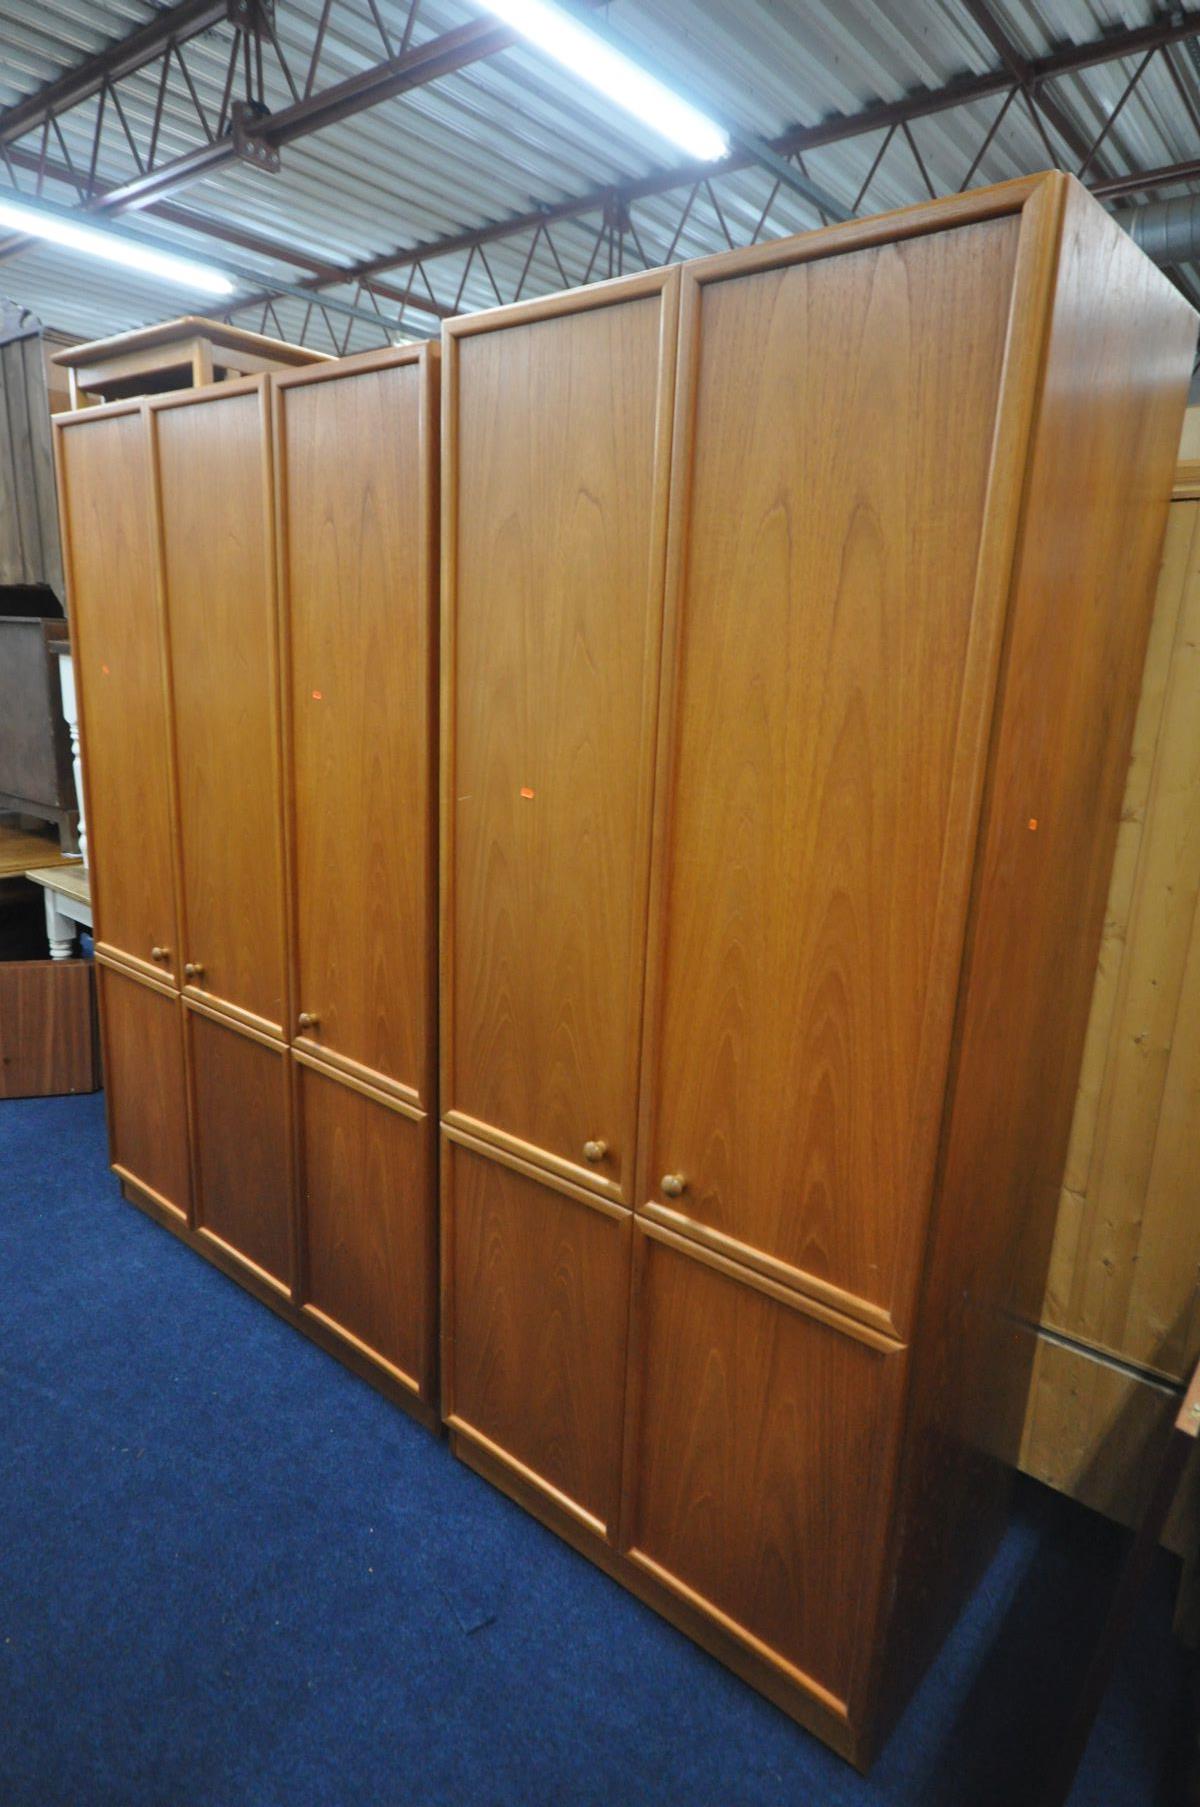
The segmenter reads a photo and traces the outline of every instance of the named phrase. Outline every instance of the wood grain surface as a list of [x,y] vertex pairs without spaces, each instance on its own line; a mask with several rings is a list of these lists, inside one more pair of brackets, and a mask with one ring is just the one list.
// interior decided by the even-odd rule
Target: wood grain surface
[[625,1457],[632,1499],[627,1533],[631,1556],[707,1602],[748,1637],[846,1707],[874,1601],[888,1497],[881,1483],[897,1438],[903,1355],[867,1347],[737,1276],[731,1264],[723,1272],[678,1240],[638,1229],[634,1336],[640,1371],[640,1409],[635,1413]]
[[[141,409],[125,409],[56,423],[63,548],[67,574],[73,654],[81,716],[89,849],[97,937],[117,951],[174,977],[181,970],[175,885],[169,732],[155,527],[146,422]],[[166,958],[153,959],[155,948],[166,950]]]
[[1057,1332],[1183,1384],[1200,1350],[1200,1179],[1195,1158],[1200,1090],[1200,648],[1200,503],[1188,500],[1171,503],[1151,646],[1147,657],[1113,874],[1042,1321]]
[[78,857],[62,853],[57,832],[47,825],[44,829],[33,830],[16,826],[7,821],[0,821],[0,880],[17,877],[52,868],[66,872],[80,869]]
[[629,1214],[613,1206],[585,1203],[511,1170],[488,1156],[446,1143],[444,1174],[447,1233],[444,1340],[445,1412],[451,1425],[474,1433],[604,1534],[614,1515],[618,1481],[629,1278]]
[[419,1122],[331,1077],[299,1064],[294,1070],[301,1130],[302,1218],[306,1248],[304,1300],[409,1379],[423,1393],[432,1390],[434,1350],[434,1217],[431,1208],[430,1139],[426,1122]]
[[197,1227],[215,1237],[285,1288],[290,1287],[293,1273],[289,1083],[286,1052],[205,1013],[186,1009],[194,1102]]
[[105,1086],[111,1160],[119,1172],[153,1194],[156,1199],[186,1219],[191,1195],[183,1031],[179,998],[98,961],[97,976],[100,989]]
[[0,1099],[95,1092],[101,1085],[101,1077],[97,1045],[92,963],[85,960],[0,960]]
[[285,1021],[282,837],[273,556],[268,482],[270,471],[263,389],[234,383],[180,405],[154,406],[178,778],[184,900],[185,961],[203,968],[197,983],[215,1000],[241,1009],[280,1032]]
[[899,1511],[898,1589],[885,1692],[884,1725],[904,1693],[904,1677],[928,1662],[1004,1522],[1008,1467],[1017,1457],[1069,1135],[1196,327],[1195,312],[1080,185],[1063,178],[1060,246],[1016,558],[956,1032],[956,1051],[914,1359],[906,1467]]
[[672,1226],[719,1232],[743,1258],[766,1257],[807,1285],[906,1321],[913,1275],[899,1272],[901,1236],[926,1210],[943,1074],[922,1067],[927,1022],[950,1023],[955,968],[932,969],[944,869],[958,870],[960,918],[969,871],[969,820],[948,825],[959,733],[981,733],[960,715],[1018,226],[1012,217],[817,261],[705,281],[697,293],[692,387],[681,386],[678,415],[695,423],[672,500],[680,536],[673,751],[662,788],[656,945],[662,966],[645,1070],[649,1125],[645,1197],[658,1203],[662,1174],[685,1177]]
[[[654,290],[599,306],[578,298],[546,315],[447,340],[444,696],[446,700],[444,859],[445,904],[442,1110],[486,1137],[490,1130],[619,1197],[628,1187],[633,1147],[662,569],[670,365],[664,359],[664,282],[656,277]],[[583,1153],[588,1142],[604,1145],[594,1164]]]
[[427,1103],[431,1086],[435,835],[434,767],[435,567],[430,544],[436,447],[436,390],[429,374],[430,354],[408,350],[383,363],[324,380],[278,384],[276,413],[281,606],[288,641],[297,1009],[318,1020],[306,1036],[315,1049],[346,1058],[372,1077],[399,1082],[414,1101]]

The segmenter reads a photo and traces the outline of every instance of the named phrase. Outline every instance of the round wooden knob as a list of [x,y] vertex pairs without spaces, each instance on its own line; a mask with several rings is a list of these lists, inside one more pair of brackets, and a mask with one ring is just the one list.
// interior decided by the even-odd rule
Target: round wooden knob
[[157,961],[166,961],[169,957],[170,950],[166,947],[154,946],[151,951],[152,958]]
[[202,977],[204,972],[204,967],[200,964],[189,962],[185,963],[184,970],[185,977],[189,979],[198,979]]
[[583,1151],[586,1161],[593,1163],[598,1163],[603,1160],[607,1152],[607,1143],[602,1140],[588,1140],[584,1145]]
[[666,1196],[674,1198],[681,1196],[686,1187],[686,1179],[682,1174],[671,1173],[664,1176],[661,1181],[661,1190]]
[[318,1025],[318,1017],[308,1012],[300,1012],[297,1019],[298,1028],[302,1031],[311,1029],[315,1029]]

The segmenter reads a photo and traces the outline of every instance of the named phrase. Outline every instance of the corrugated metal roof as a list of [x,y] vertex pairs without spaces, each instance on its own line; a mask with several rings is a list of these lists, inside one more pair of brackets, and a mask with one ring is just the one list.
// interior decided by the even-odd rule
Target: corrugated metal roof
[[[684,162],[680,154],[524,45],[495,55],[284,147],[277,175],[234,163],[172,197],[190,211],[339,267],[473,228]],[[729,126],[765,137],[997,67],[997,54],[958,0],[613,0],[602,15],[650,67]],[[0,261],[0,290],[65,330],[95,336],[195,307],[199,299],[42,246]],[[155,16],[150,0],[7,0],[0,18],[0,107],[11,104]],[[1153,0],[992,0],[992,13],[1027,58],[1152,20]],[[1195,133],[1161,57],[1124,110],[1104,150],[1111,172],[1153,167],[1195,154]],[[676,256],[704,253],[751,237],[773,186],[771,173],[752,167],[720,180],[714,201],[701,190],[676,244]],[[919,155],[939,193],[958,188],[1002,101],[998,95],[917,121],[912,131]],[[317,90],[379,62],[383,43],[368,0],[333,0],[316,82]],[[529,247],[531,235],[493,245],[467,269],[467,253],[439,263],[439,296],[452,299],[465,271],[461,307],[487,307],[518,283]],[[546,292],[583,279],[597,239],[592,223],[563,222],[539,245],[526,273],[524,293]],[[1053,93],[1087,137],[1119,101],[1134,64],[1113,61],[1055,81]],[[1047,147],[1025,105],[1011,105],[975,180],[992,181],[1047,165]],[[806,160],[807,174],[848,205],[866,179],[882,133],[815,150]],[[185,66],[211,124],[220,112],[234,32],[224,23],[186,43]],[[221,245],[143,212],[136,224],[217,263],[233,259],[263,281],[303,279],[294,264]],[[862,211],[873,212],[922,198],[928,191],[917,159],[899,134],[873,179]],[[203,139],[181,69],[173,65],[163,105],[158,160],[191,150]],[[321,15],[321,0],[276,0],[276,34],[300,86]],[[651,262],[667,254],[679,222],[682,194],[640,200],[633,213],[638,242]],[[122,79],[119,91],[130,130],[143,155],[155,116],[159,65]],[[99,100],[94,98],[65,115],[48,151],[87,173]],[[487,15],[468,0],[421,0],[411,40],[416,45]],[[102,180],[121,183],[138,173],[133,153],[110,105],[95,170]],[[770,237],[814,224],[811,206],[785,189],[776,198],[763,231]],[[294,99],[286,75],[269,46],[264,57],[265,101],[276,112]],[[400,39],[408,12],[406,0],[374,0],[391,39]],[[380,341],[371,327],[332,317],[351,348]],[[302,302],[277,304],[281,330],[298,335],[306,317]],[[1198,75],[1182,47],[1175,55],[1200,104]],[[74,204],[71,186],[47,181],[46,197]],[[350,285],[327,292],[365,306]],[[23,141],[25,151],[40,152],[40,130]],[[325,327],[310,318],[309,338],[319,344]],[[31,192],[35,177],[17,169],[18,184]]]

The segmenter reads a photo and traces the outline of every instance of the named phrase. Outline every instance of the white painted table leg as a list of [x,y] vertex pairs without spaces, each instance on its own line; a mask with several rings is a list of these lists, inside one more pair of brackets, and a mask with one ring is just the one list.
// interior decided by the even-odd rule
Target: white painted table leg
[[65,960],[74,956],[76,926],[73,920],[61,911],[57,894],[46,888],[44,892],[47,935],[52,960]]
[[79,850],[84,868],[88,867],[88,848],[84,807],[78,712],[72,655],[67,653],[59,658],[59,678],[64,717],[69,728],[78,812],[78,838]]

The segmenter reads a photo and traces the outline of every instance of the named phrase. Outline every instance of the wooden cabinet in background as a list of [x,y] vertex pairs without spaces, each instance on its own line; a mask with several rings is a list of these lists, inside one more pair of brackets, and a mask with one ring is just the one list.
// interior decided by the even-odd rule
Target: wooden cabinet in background
[[1195,314],[1080,186],[1053,174],[446,326],[443,850],[444,1400],[456,1450],[847,1756],[864,1765],[963,1601],[1000,1525],[1030,1365],[1011,1307],[1040,1302],[1174,454],[1196,332]]
[[0,1100],[97,1092],[102,1084],[95,1000],[94,964],[83,959],[0,958]]
[[432,1424],[436,1380],[434,723],[437,349],[407,348],[282,377],[275,397],[265,377],[90,409],[56,422],[73,631],[78,638],[101,959],[112,1159],[132,1197],[297,1326]]

